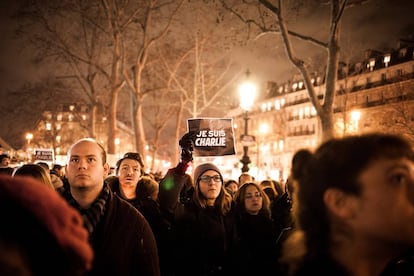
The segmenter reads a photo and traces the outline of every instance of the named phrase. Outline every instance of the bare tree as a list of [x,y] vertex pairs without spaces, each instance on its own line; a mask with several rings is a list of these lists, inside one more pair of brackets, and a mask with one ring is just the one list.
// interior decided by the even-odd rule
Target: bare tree
[[[325,41],[298,32],[288,28],[286,12],[284,5],[286,1],[281,0],[273,1],[263,0],[249,1],[245,0],[239,1],[225,0],[221,0],[225,8],[231,11],[250,27],[258,30],[258,37],[265,34],[274,33],[280,34],[288,59],[297,69],[300,73],[302,77],[312,103],[316,110],[321,123],[322,135],[322,141],[330,138],[334,136],[333,125],[333,105],[335,94],[335,87],[338,75],[338,66],[340,54],[340,47],[339,43],[341,22],[345,9],[352,6],[360,5],[368,0],[330,0],[330,12],[329,29]],[[311,80],[312,65],[303,58],[296,54],[294,45],[297,40],[305,41],[322,48],[326,51],[325,90],[323,100],[319,100]],[[301,6],[304,2],[295,1],[295,9]]]
[[171,22],[184,1],[183,0],[177,1],[153,0],[149,0],[144,7],[136,10],[133,18],[134,26],[130,25],[133,36],[129,38],[129,44],[123,46],[129,46],[124,50],[128,49],[127,54],[124,59],[123,75],[134,96],[134,114],[133,123],[135,130],[135,144],[138,151],[144,154],[145,150],[146,138],[143,123],[143,116],[142,112],[144,99],[148,94],[161,89],[164,85],[160,85],[155,82],[145,82],[144,79],[151,79],[151,69],[156,70],[153,68],[148,68],[149,62],[155,58],[151,50],[155,49],[156,43],[162,39],[168,32],[171,25]]
[[[38,51],[38,58],[55,66],[53,73],[60,79],[69,81],[73,86],[76,82],[79,90],[84,92],[81,97],[86,98],[90,106],[89,136],[95,137],[96,112],[99,105],[103,106],[110,99],[109,129],[108,142],[108,153],[114,153],[114,138],[116,131],[116,108],[113,107],[117,94],[123,85],[119,68],[122,60],[119,54],[120,43],[117,36],[111,36],[106,23],[110,20],[108,9],[104,0],[101,5],[87,1],[33,1],[28,5],[24,6],[19,15],[19,19],[26,19],[20,29],[29,34],[29,39]],[[105,18],[104,11],[108,14]]]
[[219,117],[224,115],[228,109],[234,107],[231,94],[229,92],[237,79],[245,68],[240,67],[232,55],[232,50],[241,40],[237,29],[244,26],[237,18],[231,21],[231,27],[221,24],[222,8],[219,3],[210,3],[190,0],[180,9],[178,18],[172,27],[173,32],[169,33],[163,44],[159,45],[158,55],[162,61],[166,77],[165,82],[168,90],[175,98],[170,102],[176,106],[176,113],[174,127],[174,144],[170,148],[174,149],[172,156],[178,161],[179,155],[178,140],[186,131],[186,119],[200,117]]
[[[150,171],[154,173],[155,165],[155,161],[160,148],[162,148],[161,141],[161,135],[163,131],[168,124],[169,120],[176,111],[176,106],[169,104],[170,101],[164,98],[169,97],[168,93],[169,91],[165,89],[165,90],[159,92],[151,93],[144,108],[143,116],[149,127],[146,128],[147,131],[146,134],[152,134],[149,132],[153,132],[153,139],[148,139],[149,149],[150,147],[151,158]],[[160,102],[160,99],[164,99],[164,101]]]
[[[211,37],[200,38],[200,32],[194,36],[194,39],[187,49],[180,54],[175,60],[169,59],[159,54],[163,59],[165,67],[168,73],[167,87],[169,91],[174,92],[175,98],[174,102],[177,107],[175,135],[175,140],[177,145],[180,137],[185,131],[185,117],[190,118],[196,118],[202,116],[218,116],[223,115],[224,106],[223,99],[228,88],[240,74],[240,72],[235,74],[230,70],[233,63],[231,59],[225,55],[214,55],[213,51],[209,50],[209,41],[213,41]],[[176,161],[178,158],[178,149],[176,146],[173,155]]]

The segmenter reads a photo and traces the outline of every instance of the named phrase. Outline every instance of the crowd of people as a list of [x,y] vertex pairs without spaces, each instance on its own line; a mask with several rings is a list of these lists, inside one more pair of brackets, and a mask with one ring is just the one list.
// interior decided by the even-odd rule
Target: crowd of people
[[[91,138],[80,139],[69,148],[66,166],[49,170],[41,164],[26,164],[0,177],[0,211],[9,223],[0,229],[0,275],[46,275],[50,272],[60,275],[164,275],[168,276],[191,275],[209,276],[232,275],[348,275],[363,276],[414,275],[414,151],[412,146],[401,136],[377,133],[330,139],[314,150],[302,149],[293,154],[290,178],[283,184],[271,179],[257,181],[246,172],[236,180],[224,178],[219,167],[212,163],[203,163],[196,166],[192,177],[185,172],[193,160],[192,133],[187,133],[180,139],[181,157],[177,165],[159,180],[146,173],[140,153],[129,152],[117,161],[114,175],[108,176],[110,170],[104,148]],[[17,218],[9,214],[10,208],[18,211],[33,234],[24,235]],[[36,255],[41,242],[51,260],[60,259],[52,265]],[[31,242],[32,235],[38,235],[41,239]],[[52,182],[52,174],[61,181]]]

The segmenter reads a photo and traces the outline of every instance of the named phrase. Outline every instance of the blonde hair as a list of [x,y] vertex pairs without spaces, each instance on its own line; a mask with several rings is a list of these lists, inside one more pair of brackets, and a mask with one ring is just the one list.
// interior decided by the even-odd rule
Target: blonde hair
[[50,176],[50,172],[40,165],[36,164],[26,164],[19,167],[14,170],[12,175],[13,177],[18,176],[30,177],[35,179],[42,183],[43,184],[53,189],[55,189]]

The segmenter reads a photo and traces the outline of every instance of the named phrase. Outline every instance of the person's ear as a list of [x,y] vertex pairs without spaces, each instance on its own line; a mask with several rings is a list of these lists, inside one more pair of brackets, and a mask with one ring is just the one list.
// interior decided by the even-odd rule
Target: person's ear
[[108,163],[105,163],[104,166],[104,173],[103,177],[106,178],[108,176],[110,169],[110,167]]
[[355,203],[355,198],[353,195],[345,193],[345,192],[338,189],[332,188],[328,188],[325,192],[323,196],[323,200],[329,212],[335,216],[345,219],[354,217]]

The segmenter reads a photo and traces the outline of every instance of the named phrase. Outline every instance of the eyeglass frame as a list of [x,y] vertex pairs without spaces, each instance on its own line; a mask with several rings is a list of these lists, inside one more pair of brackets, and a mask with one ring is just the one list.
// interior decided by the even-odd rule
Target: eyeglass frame
[[213,182],[216,183],[222,182],[222,179],[220,175],[218,173],[217,175],[211,176],[207,175],[203,175],[198,178],[199,181],[201,182],[201,181],[205,183],[210,183],[213,178]]

